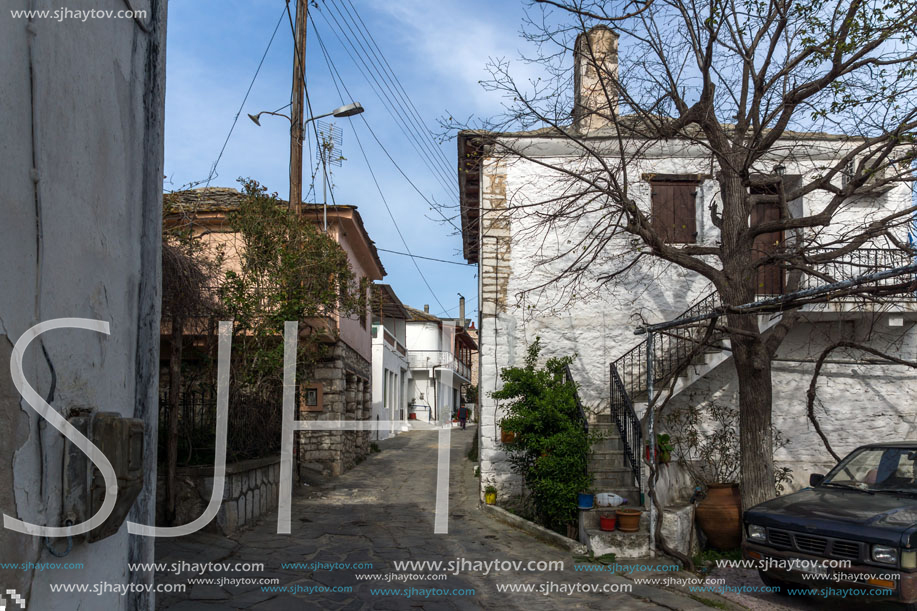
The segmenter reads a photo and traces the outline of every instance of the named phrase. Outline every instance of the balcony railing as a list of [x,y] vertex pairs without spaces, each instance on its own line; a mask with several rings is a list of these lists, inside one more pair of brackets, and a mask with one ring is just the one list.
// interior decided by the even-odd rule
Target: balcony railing
[[420,369],[436,367],[439,368],[449,369],[455,372],[459,375],[470,380],[471,369],[469,365],[461,361],[451,352],[431,350],[410,350],[407,354],[409,365],[412,369]]
[[[898,249],[862,248],[843,254],[830,261],[807,265],[799,284],[799,290],[814,288],[831,283],[854,279],[860,276],[886,271],[906,266],[915,260],[906,252]],[[913,283],[916,277],[912,274],[882,279],[869,284],[869,286],[888,290]],[[913,291],[905,290],[883,296],[883,300],[902,301],[916,301],[917,297]],[[809,257],[830,254],[832,249],[819,249],[808,252]],[[840,298],[846,300],[857,298],[852,296]]]
[[403,356],[407,356],[407,351],[404,345],[400,342],[397,339],[393,334],[379,324],[374,324],[372,327],[372,338],[377,339],[381,330],[382,334],[382,339],[394,350]]

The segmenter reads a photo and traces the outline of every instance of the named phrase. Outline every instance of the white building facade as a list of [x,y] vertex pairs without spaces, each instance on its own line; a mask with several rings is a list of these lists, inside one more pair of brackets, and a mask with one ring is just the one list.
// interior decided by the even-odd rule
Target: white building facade
[[[121,486],[116,515],[143,525],[155,525],[158,353],[161,288],[161,219],[165,77],[166,1],[139,0],[134,18],[76,20],[15,16],[37,6],[27,0],[4,2],[5,17],[0,20],[0,79],[3,83],[3,112],[0,118],[0,184],[4,184],[0,289],[0,513],[27,523],[62,528],[71,511],[89,512],[85,497],[70,496],[89,472],[71,479],[64,475],[64,454],[72,445],[22,397],[11,374],[12,347],[35,325],[63,318],[89,319],[107,325],[105,332],[63,326],[38,335],[21,356],[25,381],[47,402],[50,411],[64,418],[91,417],[108,411],[107,422],[130,420],[142,430],[142,451],[137,437],[117,438],[118,451],[138,450],[142,487],[136,499]],[[99,527],[87,535],[47,539],[0,527],[0,588],[7,608],[54,611],[78,609],[153,610],[153,572],[136,566],[154,562],[154,538],[129,534],[125,522],[113,522],[102,539]],[[64,582],[108,584],[113,591],[54,593],[49,586]],[[86,567],[81,571],[19,570],[51,561]],[[74,3],[73,8],[120,10],[123,2]]]
[[406,319],[410,316],[389,285],[375,284],[376,293],[373,306],[374,312],[372,334],[372,420],[378,422],[390,422],[389,427],[382,427],[373,433],[373,437],[378,440],[385,439],[407,429],[409,414],[409,385],[411,376],[406,345]]
[[[588,214],[553,226],[547,234],[539,234],[537,213],[553,198],[562,196],[558,173],[547,168],[582,168],[582,150],[559,132],[538,131],[506,134],[467,131],[459,134],[460,186],[465,258],[479,266],[480,465],[482,486],[494,483],[504,496],[518,494],[522,483],[512,471],[500,439],[501,406],[490,394],[501,388],[500,369],[523,365],[527,347],[540,336],[543,347],[542,357],[575,355],[571,368],[584,403],[607,420],[612,406],[612,364],[633,395],[632,404],[638,418],[645,412],[645,345],[633,332],[639,325],[676,319],[695,304],[702,310],[712,304],[713,287],[699,274],[645,256],[611,284],[600,282],[634,246],[634,237],[624,233],[610,240],[607,258],[594,261],[584,276],[594,286],[570,299],[570,287],[550,281],[570,264],[564,245],[578,242],[601,220]],[[809,472],[823,472],[834,463],[806,414],[806,393],[819,353],[840,339],[856,340],[906,360],[917,360],[917,308],[911,293],[878,304],[852,298],[806,307],[782,344],[773,363],[773,424],[789,442],[775,453],[776,465],[792,468],[794,488],[807,484]],[[841,351],[824,366],[818,388],[817,414],[824,432],[841,456],[864,443],[917,437],[917,375],[909,367],[875,361],[853,351]],[[691,215],[684,223],[697,245],[718,246],[719,232],[707,212],[718,202],[718,184],[711,174],[710,152],[699,144],[673,139],[666,141],[628,143],[626,173],[632,199],[650,215],[660,191],[688,189]],[[676,382],[669,409],[715,403],[738,406],[738,386],[727,340],[692,364]],[[828,228],[806,230],[801,238],[825,245],[849,230],[911,206],[911,188],[906,182],[846,202]],[[783,181],[812,180],[825,166],[838,162],[852,146],[830,135],[797,136],[782,149],[804,153],[762,162],[761,173],[771,174],[780,162]],[[819,271],[839,281],[908,264],[907,255],[885,240],[875,240]],[[817,191],[787,204],[793,217],[811,214],[823,206],[831,194]],[[690,493],[690,483],[682,479],[660,494],[670,499]],[[782,319],[779,314],[758,317],[761,330],[771,328]],[[765,285],[785,280],[759,276],[763,295],[782,291]],[[809,288],[827,280],[815,276],[803,278],[801,287]]]
[[408,352],[408,360],[412,378],[410,385],[410,418],[424,422],[444,424],[452,421],[461,403],[462,387],[471,383],[471,361],[476,345],[459,320],[441,319],[430,314],[425,306],[425,312],[407,308],[411,316],[407,321],[406,337]]

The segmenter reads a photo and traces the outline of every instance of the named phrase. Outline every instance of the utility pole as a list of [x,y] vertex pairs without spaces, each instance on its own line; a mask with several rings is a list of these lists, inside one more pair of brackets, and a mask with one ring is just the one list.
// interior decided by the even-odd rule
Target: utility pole
[[290,173],[289,205],[297,217],[301,215],[302,197],[303,112],[304,82],[306,51],[307,18],[308,0],[297,0],[296,5],[292,98],[291,112]]

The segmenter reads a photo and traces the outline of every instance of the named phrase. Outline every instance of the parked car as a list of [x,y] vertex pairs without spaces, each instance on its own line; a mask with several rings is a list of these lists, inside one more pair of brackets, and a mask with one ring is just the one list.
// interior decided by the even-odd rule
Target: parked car
[[824,597],[858,588],[867,601],[894,600],[905,604],[909,610],[917,610],[917,456],[917,442],[893,442],[862,446],[853,451],[826,475],[812,474],[809,488],[757,505],[745,512],[743,518],[746,538],[743,544],[743,558],[757,561],[760,576],[765,585],[780,588],[784,593],[789,589],[811,588]]

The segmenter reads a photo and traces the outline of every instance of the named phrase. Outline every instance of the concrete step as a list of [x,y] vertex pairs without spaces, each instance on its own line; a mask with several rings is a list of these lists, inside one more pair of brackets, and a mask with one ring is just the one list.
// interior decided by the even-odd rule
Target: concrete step
[[593,476],[593,489],[603,492],[612,491],[618,489],[631,487],[635,485],[634,477],[629,473],[616,476]]
[[580,541],[588,546],[596,557],[613,552],[618,559],[631,558],[645,558],[652,557],[653,553],[651,546],[648,525],[648,513],[644,510],[640,520],[640,529],[634,533],[623,533],[617,530],[608,532],[600,530],[598,526],[599,516],[605,513],[613,513],[617,508],[596,508],[588,511],[580,510]]
[[[635,504],[625,504],[625,505],[614,507],[596,507],[591,510],[580,510],[579,514],[580,518],[580,524],[581,528],[600,530],[600,515],[613,515],[617,509],[637,509],[644,510],[644,508]],[[648,531],[648,521],[647,523],[647,533]]]
[[597,463],[620,464],[624,464],[626,458],[623,449],[617,449],[597,448],[593,446],[592,451],[589,456],[589,461]]

